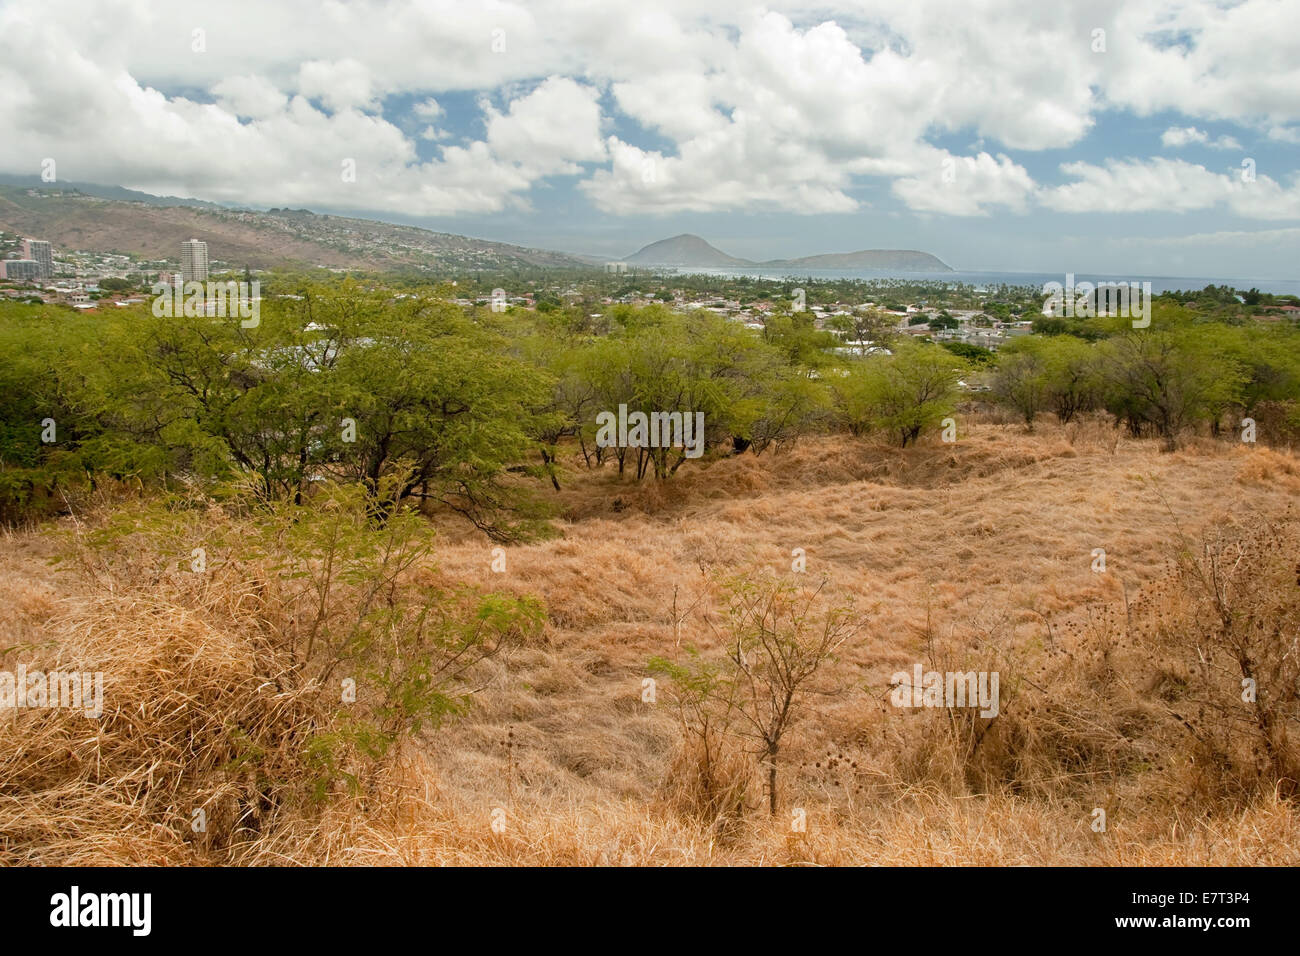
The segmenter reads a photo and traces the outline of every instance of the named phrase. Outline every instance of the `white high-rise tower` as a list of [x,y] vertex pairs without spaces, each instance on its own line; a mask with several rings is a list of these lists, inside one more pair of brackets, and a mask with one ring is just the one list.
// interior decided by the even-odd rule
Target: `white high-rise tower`
[[206,242],[192,239],[182,243],[181,272],[183,282],[193,281],[206,282],[208,278],[208,255]]
[[22,243],[23,258],[38,262],[40,273],[37,278],[41,280],[48,280],[53,277],[52,244],[48,241],[25,238]]

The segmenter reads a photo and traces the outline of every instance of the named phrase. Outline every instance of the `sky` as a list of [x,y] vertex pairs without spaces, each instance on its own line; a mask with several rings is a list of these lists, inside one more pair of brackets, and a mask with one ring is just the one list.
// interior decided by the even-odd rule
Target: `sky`
[[288,207],[378,219],[527,245],[620,258],[657,239],[691,231],[732,254],[757,260],[877,248],[921,249],[962,270],[1300,279],[1300,0],[1123,0],[901,0],[765,5],[724,0],[487,0],[224,0],[220,3],[134,0],[0,0],[0,170],[262,208]]

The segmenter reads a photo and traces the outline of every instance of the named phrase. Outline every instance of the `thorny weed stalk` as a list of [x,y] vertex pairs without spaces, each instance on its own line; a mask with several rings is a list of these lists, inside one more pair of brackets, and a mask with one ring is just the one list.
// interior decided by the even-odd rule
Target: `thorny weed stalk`
[[[1300,587],[1300,564],[1294,570],[1276,558],[1279,554],[1296,553],[1297,537],[1294,527],[1257,519],[1239,527],[1216,527],[1195,550],[1183,538],[1178,561],[1179,583],[1195,612],[1187,617],[1180,648],[1193,679],[1188,702],[1196,711],[1175,715],[1195,740],[1195,749],[1207,765],[1230,766],[1237,762],[1242,743],[1249,750],[1257,779],[1276,789],[1282,798],[1294,798],[1300,790],[1300,760],[1288,729],[1300,716],[1300,641],[1295,599],[1287,602],[1284,596]],[[1167,642],[1173,635],[1160,634]]]

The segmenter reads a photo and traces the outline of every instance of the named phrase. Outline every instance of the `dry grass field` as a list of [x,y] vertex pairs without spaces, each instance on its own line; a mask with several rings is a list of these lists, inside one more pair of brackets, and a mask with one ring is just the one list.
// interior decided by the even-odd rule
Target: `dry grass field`
[[[976,424],[953,445],[931,440],[906,451],[842,437],[809,440],[777,453],[686,465],[667,485],[636,484],[566,462],[555,538],[505,549],[505,571],[493,572],[493,543],[452,515],[429,515],[436,561],[415,570],[426,582],[538,596],[548,615],[541,634],[483,666],[471,711],[390,751],[354,792],[300,800],[286,781],[253,783],[228,746],[233,736],[256,741],[264,768],[295,774],[294,727],[312,712],[306,691],[270,689],[278,662],[253,636],[265,591],[247,567],[194,586],[173,573],[133,579],[86,561],[50,562],[104,517],[92,508],[53,527],[7,534],[0,549],[0,589],[7,665],[103,667],[106,714],[97,721],[59,711],[22,711],[0,717],[0,860],[9,863],[812,865],[1294,865],[1300,862],[1300,822],[1294,789],[1295,656],[1285,653],[1300,633],[1300,521],[1291,511],[1300,491],[1300,460],[1286,451],[1193,438],[1171,455],[1088,420],[1065,427]],[[737,741],[722,742],[715,768],[738,795],[730,813],[700,812],[698,759],[682,729],[673,682],[660,680],[653,704],[642,699],[650,659],[717,654],[725,637],[723,577],[790,576],[849,612],[856,627],[782,743],[780,811],[771,817],[755,760]],[[919,663],[942,670],[999,670],[1002,710],[992,721],[945,708],[905,709],[890,705],[890,676]],[[1259,678],[1260,704],[1253,710],[1240,700],[1240,666]],[[189,826],[196,800],[212,814],[206,834]],[[802,576],[790,573],[796,548],[807,564]],[[1105,549],[1105,573],[1094,572],[1094,549]]]

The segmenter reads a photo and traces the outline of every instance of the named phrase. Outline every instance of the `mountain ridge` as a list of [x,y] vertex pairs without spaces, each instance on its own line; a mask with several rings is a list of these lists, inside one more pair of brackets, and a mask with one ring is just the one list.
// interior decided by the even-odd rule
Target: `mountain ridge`
[[796,258],[755,261],[731,256],[694,234],[685,233],[648,244],[623,261],[633,265],[717,268],[732,266],[743,268],[891,269],[920,272],[953,272],[952,268],[932,254],[916,250],[878,249],[839,253],[820,254]]
[[697,235],[684,233],[648,244],[625,260],[628,264],[674,266],[699,266],[720,267],[729,265],[742,266],[756,265],[752,261],[728,255],[715,247]]
[[39,186],[0,185],[0,230],[51,240],[57,248],[106,253],[130,253],[146,259],[178,259],[182,241],[195,237],[209,242],[211,259],[237,267],[268,268],[298,268],[307,267],[395,269],[408,268],[475,269],[492,270],[529,267],[591,269],[602,259],[527,247],[372,220],[313,213],[308,210],[274,209],[264,211],[206,203],[198,205],[138,193],[141,198],[117,198],[120,187],[94,187],[102,195],[92,195],[68,184],[43,184]]
[[[49,239],[59,248],[104,253],[127,252],[149,260],[177,260],[182,241],[199,237],[211,243],[211,259],[237,267],[269,268],[478,269],[536,268],[591,269],[609,258],[527,247],[372,219],[320,214],[304,209],[256,209],[177,197],[161,197],[119,186],[39,182],[36,177],[0,176],[0,230]],[[891,270],[923,272],[952,272],[951,267],[927,252],[881,249],[756,261],[729,255],[695,234],[684,233],[648,244],[624,260],[630,265],[688,268],[750,268]]]

